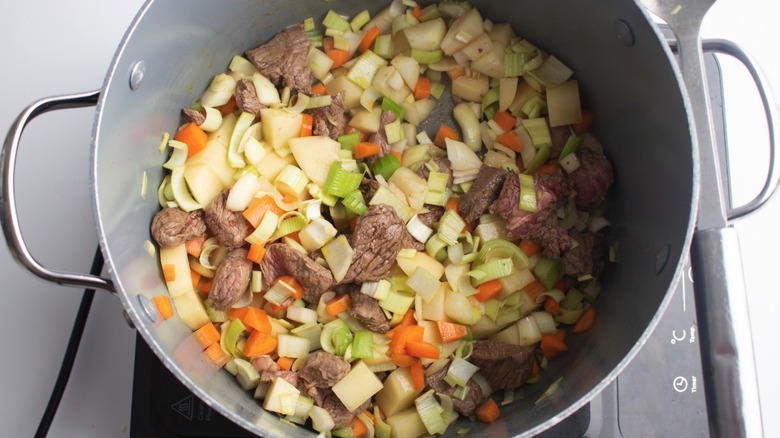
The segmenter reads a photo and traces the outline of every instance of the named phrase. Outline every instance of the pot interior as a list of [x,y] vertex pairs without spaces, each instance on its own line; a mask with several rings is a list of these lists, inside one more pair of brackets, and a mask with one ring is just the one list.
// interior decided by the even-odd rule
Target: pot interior
[[[597,302],[598,316],[593,329],[568,341],[570,351],[562,358],[552,362],[539,383],[524,388],[524,398],[504,408],[500,420],[487,426],[459,419],[475,435],[497,437],[535,434],[576,410],[613,379],[643,343],[664,308],[677,278],[690,241],[695,187],[693,148],[681,87],[657,33],[633,1],[607,0],[594,7],[589,3],[560,0],[510,2],[470,1],[495,23],[510,22],[516,34],[555,54],[575,71],[584,102],[596,115],[595,130],[616,170],[608,217],[614,225],[607,238],[619,242],[618,262],[608,264],[601,294]],[[151,321],[143,304],[155,295],[167,293],[156,259],[144,250],[152,217],[159,209],[155,192],[163,177],[161,165],[167,158],[157,151],[162,133],[178,127],[180,110],[197,99],[215,74],[224,71],[232,56],[258,45],[286,26],[310,16],[320,19],[330,8],[350,16],[366,8],[373,13],[387,5],[382,1],[333,0],[329,2],[283,0],[215,2],[192,0],[184,8],[180,2],[157,1],[146,4],[125,37],[106,78],[95,125],[92,170],[95,210],[102,247],[122,301],[138,330],[167,367],[197,395],[233,421],[262,436],[315,436],[309,431],[281,423],[274,414],[266,412],[228,373],[217,370],[204,355],[186,326],[177,319]],[[144,79],[137,89],[130,88],[130,73],[138,63],[143,61]],[[533,401],[556,379],[563,376],[557,392],[536,406]],[[144,171],[149,179],[146,200],[139,196]],[[626,26],[631,35],[617,33]]]

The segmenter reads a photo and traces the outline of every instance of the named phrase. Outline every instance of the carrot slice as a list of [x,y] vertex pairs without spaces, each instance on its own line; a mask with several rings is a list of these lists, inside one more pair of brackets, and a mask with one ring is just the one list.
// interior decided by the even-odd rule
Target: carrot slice
[[414,363],[419,361],[419,359],[413,357],[405,354],[399,354],[391,353],[390,356],[392,363],[400,367],[411,367]]
[[206,239],[206,234],[202,234],[202,235],[198,237],[185,242],[185,248],[188,254],[198,259],[202,251],[204,243]]
[[490,423],[496,421],[500,415],[500,411],[496,403],[492,398],[488,398],[488,400],[476,410],[476,415],[479,420],[486,423]]
[[559,338],[559,335],[552,333],[543,333],[540,344],[540,348],[544,356],[549,360],[551,360],[557,357],[562,353],[568,350],[568,348],[564,342],[564,341]]
[[328,94],[324,84],[320,83],[317,83],[311,87],[311,93],[314,95],[324,95]]
[[517,121],[517,117],[505,111],[500,111],[495,113],[493,120],[495,122],[505,131],[511,131],[514,127]]
[[312,136],[313,132],[313,115],[305,113],[302,116],[302,122],[300,134],[300,137],[305,137]]
[[441,338],[443,343],[447,343],[464,338],[467,334],[467,331],[466,327],[460,324],[443,321],[436,321],[437,327]]
[[332,70],[339,67],[349,60],[350,56],[350,52],[343,50],[334,48],[327,51],[326,54],[333,61],[333,65],[331,67]]
[[505,146],[516,152],[522,152],[524,147],[522,142],[519,136],[513,130],[509,130],[496,137],[496,141]]
[[198,125],[193,122],[189,122],[185,127],[178,131],[174,137],[175,140],[185,143],[188,147],[188,151],[187,156],[190,157],[205,148],[208,140],[208,136]]
[[365,158],[379,154],[381,150],[380,145],[374,143],[364,142],[360,142],[355,145],[355,151],[354,153],[355,159],[360,159]]
[[523,289],[528,295],[530,299],[535,300],[545,289],[543,285],[537,280],[534,280],[533,282],[525,286]]
[[174,314],[170,299],[168,296],[162,295],[158,295],[153,298],[154,303],[160,314],[164,321],[168,319]]
[[460,77],[464,76],[466,72],[464,67],[453,69],[447,71],[447,73],[451,80],[453,81]]
[[570,125],[575,134],[580,135],[587,133],[591,128],[594,121],[594,113],[590,111],[582,111],[582,117],[581,122]]
[[414,357],[430,359],[440,359],[441,350],[435,345],[422,341],[406,341],[405,348],[406,354]]
[[502,288],[502,285],[499,280],[496,279],[480,284],[477,288],[478,291],[475,297],[478,301],[483,302],[493,298],[498,295]]
[[531,257],[538,253],[541,249],[541,245],[533,240],[527,239],[523,239],[517,246],[527,255],[525,256]]
[[198,285],[201,278],[201,274],[198,272],[190,268],[190,272],[192,281],[193,288],[197,288]]
[[245,219],[256,228],[261,223],[266,211],[271,211],[278,215],[282,215],[285,211],[278,206],[270,195],[266,195],[262,197],[254,199],[249,205],[246,210],[242,213]]
[[414,315],[414,310],[410,308],[404,315],[399,324],[400,325],[416,325],[417,321]]
[[261,331],[270,334],[272,331],[272,327],[268,316],[265,311],[257,307],[245,307],[246,310],[240,318],[245,327],[250,328],[257,331]]
[[453,130],[453,129],[446,125],[442,124],[437,132],[434,140],[434,144],[442,148],[446,147],[445,139],[448,138],[455,140],[459,139],[457,132]]
[[205,351],[207,357],[215,363],[218,367],[222,367],[230,360],[230,356],[224,351],[220,345],[221,344],[217,342],[210,345]]
[[291,296],[295,299],[302,299],[303,297],[304,289],[294,277],[290,276],[280,276],[274,281],[280,281],[284,283],[294,289],[295,291]]
[[459,197],[450,197],[446,203],[445,206],[445,211],[450,210],[455,210],[456,213],[459,213]]
[[247,259],[253,262],[258,264],[262,263],[266,251],[263,245],[255,244],[251,244],[247,254]]
[[277,365],[283,370],[289,371],[291,368],[295,360],[295,358],[289,357],[280,357],[277,361]]
[[348,295],[344,294],[337,297],[327,303],[325,307],[327,312],[330,317],[335,317],[339,314],[349,309],[350,303]]
[[553,173],[557,173],[560,168],[557,162],[552,162],[539,167],[535,173],[540,175],[542,174]]
[[277,340],[269,334],[255,329],[249,336],[244,347],[243,352],[247,357],[252,357],[272,353],[276,348],[277,344]]
[[405,348],[407,342],[414,341],[423,341],[424,331],[424,327],[416,325],[404,325],[402,326],[398,326],[394,328],[390,346],[390,354],[400,354],[404,355],[407,354]]
[[421,361],[417,360],[410,367],[413,386],[415,390],[420,390],[424,389],[425,383],[425,379],[424,370]]
[[415,87],[414,96],[415,100],[419,100],[428,98],[431,93],[431,83],[429,78],[422,76],[420,76]]
[[556,317],[560,312],[560,307],[559,302],[552,297],[548,295],[545,299],[544,306],[545,311],[546,311]]
[[200,328],[193,332],[193,335],[202,348],[206,349],[215,342],[219,342],[221,337],[219,332],[214,326],[212,322],[209,322]]
[[361,419],[356,416],[351,421],[349,425],[351,429],[352,435],[353,438],[364,438],[368,432],[368,429],[366,425]]
[[596,312],[595,307],[589,307],[583,314],[577,322],[572,330],[572,333],[577,334],[584,333],[592,327],[595,320]]
[[360,42],[359,47],[360,52],[362,53],[370,49],[373,45],[376,39],[380,34],[380,29],[376,26],[374,26],[366,32]]
[[238,107],[235,95],[232,95],[228,102],[223,105],[216,107],[217,110],[219,110],[222,116],[225,116],[236,111]]
[[162,266],[164,279],[167,282],[172,282],[176,280],[176,272],[175,265],[171,264],[166,264]]

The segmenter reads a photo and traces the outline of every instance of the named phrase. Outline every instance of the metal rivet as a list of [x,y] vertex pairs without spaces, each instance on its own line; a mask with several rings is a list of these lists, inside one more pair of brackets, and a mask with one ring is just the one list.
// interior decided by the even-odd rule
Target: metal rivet
[[635,38],[632,30],[628,23],[621,19],[616,21],[614,25],[614,30],[619,41],[621,41],[624,45],[628,47],[632,47],[635,42]]
[[145,62],[141,60],[137,62],[132,66],[130,74],[130,88],[134,90],[138,89],[141,85],[144,79],[145,75]]
[[135,329],[135,325],[126,310],[124,310],[123,309],[122,314],[126,322],[131,329]]
[[655,270],[656,274],[660,274],[665,267],[670,255],[671,250],[669,244],[663,246],[659,251],[656,256]]
[[151,303],[146,297],[142,295],[138,295],[137,299],[143,312],[148,319],[152,322],[156,322],[158,313]]

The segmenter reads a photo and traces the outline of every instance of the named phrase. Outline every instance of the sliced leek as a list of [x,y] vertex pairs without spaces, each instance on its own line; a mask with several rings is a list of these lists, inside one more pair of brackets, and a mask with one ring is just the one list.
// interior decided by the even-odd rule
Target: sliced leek
[[193,198],[188,189],[184,177],[184,166],[177,166],[172,169],[170,185],[173,191],[173,197],[180,208],[187,212],[194,211],[203,207]]
[[171,170],[176,167],[184,165],[187,158],[188,152],[188,145],[180,141],[175,140],[171,140],[167,143],[173,150],[170,157],[168,161],[162,165],[163,168]]
[[537,206],[536,193],[534,183],[534,177],[526,174],[519,174],[520,188],[520,192],[519,209],[534,213],[538,211]]

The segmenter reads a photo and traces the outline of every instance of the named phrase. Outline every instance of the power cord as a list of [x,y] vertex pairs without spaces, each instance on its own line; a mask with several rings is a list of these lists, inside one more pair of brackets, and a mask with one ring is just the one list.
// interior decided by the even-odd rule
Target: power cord
[[[35,438],[42,438],[46,437],[57,411],[71,373],[90,310],[95,293],[95,289],[85,289],[82,298],[63,360],[61,368],[53,389],[48,403],[35,434]],[[93,275],[99,275],[103,269],[104,260],[99,247],[95,251],[90,272]]]

